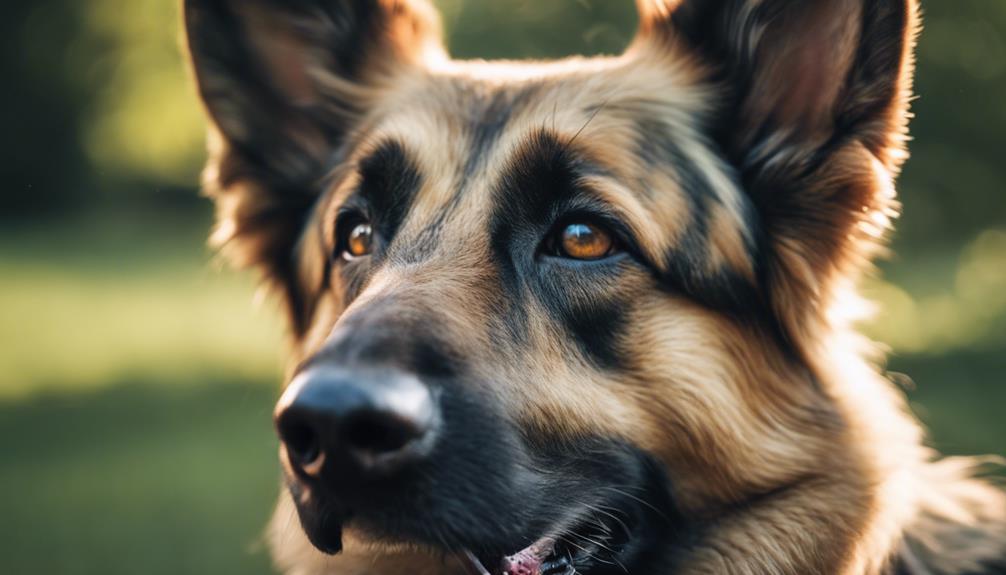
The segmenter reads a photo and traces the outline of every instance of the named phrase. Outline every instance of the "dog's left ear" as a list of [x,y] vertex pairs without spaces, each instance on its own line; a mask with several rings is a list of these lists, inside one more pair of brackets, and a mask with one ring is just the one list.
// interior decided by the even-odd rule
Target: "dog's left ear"
[[893,151],[901,148],[911,87],[913,45],[918,26],[916,0],[638,0],[641,14],[641,39],[688,44],[703,60],[716,71],[717,79],[724,81],[734,97],[729,122],[731,152],[744,159],[745,167],[771,163],[789,151],[810,154],[831,141],[845,137],[855,137],[888,166],[894,169],[904,156]]
[[[917,0],[637,0],[641,15],[640,32],[633,49],[644,58],[672,57],[696,60],[723,97],[709,120],[711,139],[740,174],[743,186],[758,209],[766,243],[762,269],[777,311],[799,332],[806,324],[808,309],[824,310],[836,280],[855,276],[869,259],[896,209],[892,180],[906,156],[904,147],[912,82],[914,42],[919,27]],[[798,306],[780,302],[807,302]]]

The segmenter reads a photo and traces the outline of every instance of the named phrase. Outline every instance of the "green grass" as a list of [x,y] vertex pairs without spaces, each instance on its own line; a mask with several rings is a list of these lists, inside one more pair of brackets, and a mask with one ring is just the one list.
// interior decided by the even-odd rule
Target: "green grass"
[[254,307],[255,282],[251,274],[231,271],[214,259],[204,242],[208,221],[179,222],[171,218],[157,219],[125,217],[51,225],[45,234],[36,229],[16,230],[0,237],[0,349],[0,397],[17,397],[52,389],[76,392],[135,377],[178,383],[205,378],[208,373],[260,379],[279,378],[282,353],[282,328],[272,300]]
[[280,374],[282,327],[269,306],[253,310],[254,281],[249,275],[226,271],[214,263],[203,241],[206,217],[191,222],[165,215],[161,217],[81,219],[38,228],[6,229],[0,239],[0,494],[0,574],[155,574],[202,573],[251,575],[270,572],[260,538],[280,482],[270,417]]
[[175,387],[130,382],[83,394],[41,395],[29,401],[0,405],[0,518],[0,573],[13,575],[30,574],[173,575],[193,573],[248,575],[271,572],[260,538],[279,484],[270,416],[274,394],[268,386],[208,380],[197,386]]
[[944,453],[965,455],[984,454],[1006,455],[1006,354],[993,352],[968,352],[964,351],[941,356],[893,356],[889,367],[890,371],[908,376],[912,382],[907,391],[913,410],[929,429],[932,443]]

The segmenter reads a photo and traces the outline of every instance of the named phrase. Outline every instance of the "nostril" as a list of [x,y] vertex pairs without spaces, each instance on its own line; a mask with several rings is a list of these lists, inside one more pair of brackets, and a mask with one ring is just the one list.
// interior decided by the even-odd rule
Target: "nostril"
[[327,472],[334,481],[347,482],[391,474],[430,455],[436,442],[439,414],[432,391],[415,376],[392,371],[345,372],[337,369],[314,368],[297,376],[277,403],[273,419],[292,472],[320,479]]
[[343,424],[343,438],[351,448],[374,455],[388,454],[402,450],[412,441],[422,437],[426,430],[412,422],[391,414],[370,412],[353,415]]
[[303,467],[309,465],[319,459],[321,455],[321,445],[319,436],[311,426],[303,422],[286,420],[279,424],[279,434],[293,462]]

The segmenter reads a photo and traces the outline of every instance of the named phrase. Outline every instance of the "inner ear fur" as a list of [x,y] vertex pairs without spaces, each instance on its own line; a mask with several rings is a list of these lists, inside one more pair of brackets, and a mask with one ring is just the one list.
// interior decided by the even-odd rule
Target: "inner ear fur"
[[710,141],[740,173],[742,185],[758,210],[766,243],[760,268],[768,297],[795,339],[809,342],[804,333],[822,323],[838,286],[858,277],[880,245],[897,208],[892,182],[904,159],[914,60],[912,55],[919,24],[917,0],[637,0],[641,17],[638,44],[692,54],[708,71],[709,82],[720,87],[723,96],[709,124]]

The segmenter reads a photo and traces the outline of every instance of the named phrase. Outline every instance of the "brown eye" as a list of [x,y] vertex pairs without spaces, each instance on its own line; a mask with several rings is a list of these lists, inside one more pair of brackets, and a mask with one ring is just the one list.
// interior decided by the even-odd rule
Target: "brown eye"
[[557,251],[559,256],[580,260],[597,260],[611,255],[615,247],[615,242],[609,233],[597,225],[586,223],[570,223],[563,228],[557,243]]
[[372,247],[372,228],[370,224],[365,222],[361,222],[354,225],[345,237],[345,242],[342,254],[345,259],[353,259],[365,256],[371,253]]

